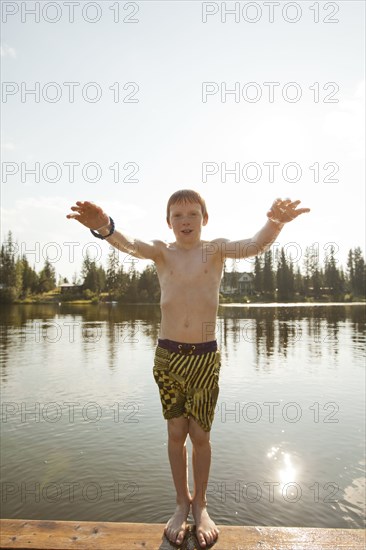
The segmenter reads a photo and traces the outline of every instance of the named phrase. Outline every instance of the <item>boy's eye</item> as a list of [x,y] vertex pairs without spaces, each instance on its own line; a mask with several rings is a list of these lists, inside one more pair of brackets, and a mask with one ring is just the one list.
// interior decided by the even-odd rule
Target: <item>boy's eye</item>
[[[195,217],[199,214],[196,212],[190,212],[190,213],[186,215],[191,218],[194,217]],[[175,213],[171,216],[174,218],[178,218],[182,217],[182,214],[180,213]]]

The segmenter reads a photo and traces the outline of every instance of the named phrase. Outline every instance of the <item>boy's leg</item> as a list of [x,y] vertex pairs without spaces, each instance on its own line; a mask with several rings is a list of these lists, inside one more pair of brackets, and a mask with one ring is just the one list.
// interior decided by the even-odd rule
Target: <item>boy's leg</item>
[[215,541],[218,535],[219,531],[207,511],[206,490],[208,482],[211,460],[211,455],[210,432],[205,432],[191,416],[189,419],[189,433],[192,443],[192,461],[194,481],[194,492],[192,502],[192,511],[196,526],[197,539],[201,547],[205,548],[207,544],[210,544]]
[[168,453],[172,474],[177,496],[176,498],[177,504],[176,511],[168,522],[165,528],[165,533],[169,540],[179,545],[184,538],[187,525],[186,521],[189,513],[191,500],[188,484],[188,472],[187,451],[185,442],[188,434],[188,418],[180,417],[167,420],[168,434]]

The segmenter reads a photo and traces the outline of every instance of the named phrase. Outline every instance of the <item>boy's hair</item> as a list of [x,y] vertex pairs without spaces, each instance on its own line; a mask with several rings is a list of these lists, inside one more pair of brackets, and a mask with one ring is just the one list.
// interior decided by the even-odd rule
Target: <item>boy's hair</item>
[[167,205],[167,220],[169,223],[170,213],[170,207],[174,204],[186,202],[194,203],[198,203],[200,204],[203,217],[208,216],[208,214],[206,206],[205,201],[198,192],[188,189],[182,189],[184,190],[179,190],[174,193],[169,199]]

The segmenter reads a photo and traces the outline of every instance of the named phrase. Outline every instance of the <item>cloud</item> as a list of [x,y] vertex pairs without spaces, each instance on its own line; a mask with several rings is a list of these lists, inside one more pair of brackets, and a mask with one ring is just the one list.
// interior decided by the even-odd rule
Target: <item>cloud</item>
[[16,52],[14,48],[4,43],[0,47],[0,53],[1,57],[7,57],[16,58]]

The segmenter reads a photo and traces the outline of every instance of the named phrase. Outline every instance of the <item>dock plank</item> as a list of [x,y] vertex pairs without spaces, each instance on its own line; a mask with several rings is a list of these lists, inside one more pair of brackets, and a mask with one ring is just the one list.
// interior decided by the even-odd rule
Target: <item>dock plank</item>
[[[164,524],[120,523],[116,522],[70,521],[4,519],[0,521],[0,549],[63,550],[168,550],[177,549],[163,535]],[[364,530],[360,529],[287,528],[283,527],[229,526],[219,526],[220,532],[218,540],[212,547],[216,550],[364,550],[366,541]],[[180,549],[185,550],[198,550],[199,546],[194,535],[194,527],[191,526]]]

